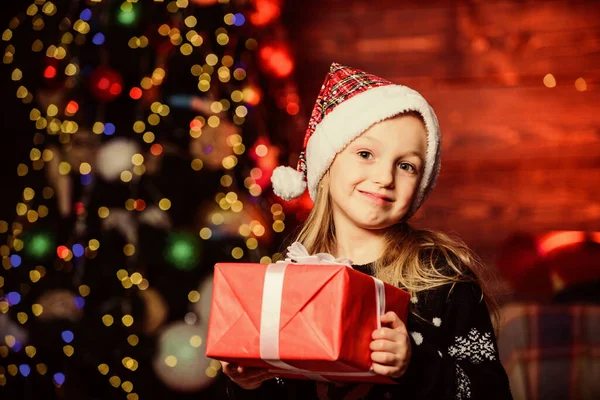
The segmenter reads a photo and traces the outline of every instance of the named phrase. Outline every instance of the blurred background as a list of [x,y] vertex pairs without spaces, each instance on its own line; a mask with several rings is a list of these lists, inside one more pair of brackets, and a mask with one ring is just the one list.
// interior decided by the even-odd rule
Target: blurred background
[[0,162],[0,393],[2,399],[225,398],[219,364],[203,357],[213,263],[219,261],[272,262],[312,207],[307,196],[286,204],[272,194],[269,178],[275,165],[295,165],[314,100],[332,61],[362,69],[419,90],[436,110],[443,133],[442,171],[436,189],[413,220],[414,225],[453,233],[464,239],[482,258],[489,270],[485,278],[502,305],[499,346],[515,398],[598,398],[600,394],[600,184],[600,4],[595,1],[494,1],[236,0],[19,0],[0,5],[3,62],[0,66],[1,123]]

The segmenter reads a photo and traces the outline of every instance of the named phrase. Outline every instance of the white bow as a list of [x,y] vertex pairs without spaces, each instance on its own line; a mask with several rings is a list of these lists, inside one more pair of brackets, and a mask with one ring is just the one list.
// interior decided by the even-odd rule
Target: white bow
[[339,264],[346,265],[351,267],[352,261],[348,258],[336,258],[332,255],[328,253],[319,253],[312,255],[310,255],[305,247],[299,242],[294,242],[292,245],[288,246],[287,256],[284,261],[278,261],[278,263],[288,263],[311,264]]

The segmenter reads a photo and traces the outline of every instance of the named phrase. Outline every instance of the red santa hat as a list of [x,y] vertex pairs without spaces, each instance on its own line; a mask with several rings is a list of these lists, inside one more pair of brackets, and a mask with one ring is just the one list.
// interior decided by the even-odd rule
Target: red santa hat
[[315,201],[319,183],[338,153],[374,124],[403,113],[411,111],[419,113],[423,118],[427,132],[427,149],[424,172],[412,204],[405,218],[412,216],[418,209],[435,185],[441,166],[441,134],[437,118],[433,110],[427,102],[418,92],[405,86],[399,85],[363,71],[333,63],[322,86],[310,118],[304,141],[304,147],[299,157],[297,168],[280,166],[275,169],[271,179],[275,194],[288,201],[302,195],[307,186],[311,198]]

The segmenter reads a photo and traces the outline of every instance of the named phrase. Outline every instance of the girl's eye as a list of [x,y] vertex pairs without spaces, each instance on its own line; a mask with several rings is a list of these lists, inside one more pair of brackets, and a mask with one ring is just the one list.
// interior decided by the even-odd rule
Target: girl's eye
[[412,173],[416,172],[416,168],[412,165],[408,163],[404,162],[399,164],[400,168],[407,171]]
[[372,154],[370,152],[366,151],[360,151],[356,154],[360,155],[358,156],[365,159],[369,159],[372,158]]

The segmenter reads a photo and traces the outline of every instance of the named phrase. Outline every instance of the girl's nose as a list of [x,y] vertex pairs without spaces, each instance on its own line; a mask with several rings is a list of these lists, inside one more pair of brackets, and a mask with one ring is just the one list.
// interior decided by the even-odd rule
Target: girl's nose
[[394,167],[391,167],[385,163],[381,162],[375,165],[372,172],[372,181],[377,184],[383,187],[389,187],[393,185],[394,181],[394,174],[395,172]]

